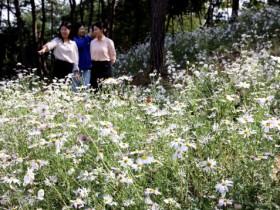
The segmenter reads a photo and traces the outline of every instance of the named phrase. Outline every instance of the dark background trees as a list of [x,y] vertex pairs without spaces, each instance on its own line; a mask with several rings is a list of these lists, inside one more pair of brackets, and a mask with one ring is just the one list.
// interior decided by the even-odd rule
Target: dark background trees
[[[179,30],[193,30],[200,26],[205,26],[212,27],[218,19],[215,16],[215,9],[223,7],[232,7],[232,17],[238,16],[239,4],[239,0],[141,0],[34,0],[0,0],[0,44],[1,48],[0,53],[0,67],[1,73],[0,78],[13,73],[13,68],[18,61],[25,66],[31,68],[37,68],[39,75],[46,75],[50,69],[49,65],[45,61],[50,61],[44,57],[38,57],[37,50],[45,43],[56,36],[58,26],[62,20],[67,20],[73,23],[81,22],[90,27],[95,21],[103,21],[107,26],[107,35],[114,40],[118,53],[125,52],[133,46],[148,40],[151,41],[151,61],[147,73],[155,69],[164,74],[164,40],[165,34],[170,32],[174,34]],[[249,0],[247,6],[262,6],[261,1],[255,0]],[[280,0],[269,0],[268,3],[279,5]]]

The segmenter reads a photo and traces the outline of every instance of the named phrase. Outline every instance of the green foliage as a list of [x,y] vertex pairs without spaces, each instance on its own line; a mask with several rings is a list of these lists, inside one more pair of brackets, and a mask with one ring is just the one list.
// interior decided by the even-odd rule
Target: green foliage
[[[165,41],[165,47],[166,51],[170,51],[174,56],[175,62],[185,67],[186,62],[188,61],[192,63],[208,60],[214,55],[218,55],[217,59],[226,59],[235,59],[237,53],[239,55],[243,47],[256,49],[269,48],[273,47],[272,51],[277,54],[280,51],[278,50],[280,33],[279,29],[280,27],[278,19],[279,15],[279,8],[275,7],[265,7],[258,11],[254,9],[250,10],[244,10],[236,22],[222,25],[211,28],[200,28],[192,32],[188,31],[176,32],[177,35],[167,34]],[[116,69],[120,71],[125,68],[125,72],[129,72],[133,75],[139,71],[147,69],[147,65],[149,58],[149,39],[147,43],[131,48],[129,52],[125,54],[119,54],[119,58],[117,60]],[[139,62],[134,62],[135,59]],[[248,25],[250,26],[248,31]]]

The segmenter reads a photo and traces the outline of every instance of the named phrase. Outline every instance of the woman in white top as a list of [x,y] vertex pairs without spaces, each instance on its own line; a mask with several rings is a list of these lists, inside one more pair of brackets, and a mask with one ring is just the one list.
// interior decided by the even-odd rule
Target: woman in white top
[[49,42],[44,45],[42,49],[38,51],[39,55],[41,55],[48,51],[54,49],[54,52],[53,52],[55,59],[53,70],[52,78],[56,78],[59,79],[64,78],[69,74],[79,70],[78,64],[79,60],[78,49],[76,44],[75,41],[71,40],[70,36],[71,28],[72,28],[71,23],[67,22],[63,22],[60,26],[59,29],[59,33],[58,37],[55,38]]

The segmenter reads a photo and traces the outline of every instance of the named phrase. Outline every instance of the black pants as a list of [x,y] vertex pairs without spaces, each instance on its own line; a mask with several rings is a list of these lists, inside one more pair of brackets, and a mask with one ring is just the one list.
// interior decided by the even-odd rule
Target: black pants
[[52,78],[57,77],[55,78],[61,79],[66,77],[64,76],[66,76],[70,73],[72,73],[73,69],[73,63],[71,63],[64,61],[56,59],[54,63],[53,70]]
[[91,87],[95,89],[101,89],[101,84],[98,84],[98,79],[106,79],[110,77],[112,77],[112,69],[111,62],[109,61],[92,61],[91,81]]

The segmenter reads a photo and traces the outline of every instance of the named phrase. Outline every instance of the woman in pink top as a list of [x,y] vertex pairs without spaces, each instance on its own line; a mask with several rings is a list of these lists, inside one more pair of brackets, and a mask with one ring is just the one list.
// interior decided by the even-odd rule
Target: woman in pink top
[[91,80],[91,84],[92,88],[96,89],[95,93],[96,92],[101,88],[101,85],[98,85],[97,80],[100,79],[106,79],[110,77],[112,77],[112,65],[115,63],[116,59],[116,53],[113,41],[105,36],[104,33],[104,27],[102,23],[98,22],[93,25],[93,31],[96,38],[90,42],[90,50],[92,63]]

